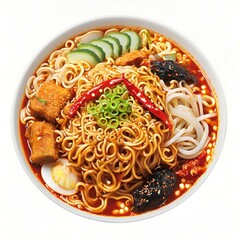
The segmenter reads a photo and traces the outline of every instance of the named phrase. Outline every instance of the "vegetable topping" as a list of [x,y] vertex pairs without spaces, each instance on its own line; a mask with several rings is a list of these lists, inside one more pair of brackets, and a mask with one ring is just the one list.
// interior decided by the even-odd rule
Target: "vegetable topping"
[[173,80],[177,80],[179,81],[183,80],[192,82],[196,83],[197,81],[196,77],[187,71],[184,67],[177,63],[171,60],[168,60],[164,61],[153,61],[151,64],[151,71],[158,76],[159,76],[160,79],[166,82]]
[[[70,110],[68,114],[69,117],[74,117],[76,114],[79,108],[85,103],[92,100],[98,99],[106,88],[112,88],[119,84],[123,82],[127,88],[129,92],[129,94],[133,96],[138,102],[142,104],[143,107],[147,109],[154,115],[163,121],[166,126],[171,130],[172,130],[172,126],[168,118],[163,111],[156,107],[154,103],[152,103],[150,99],[139,89],[133,84],[126,79],[123,74],[121,78],[115,78],[108,80],[105,81],[99,84],[89,91],[83,94],[73,105]],[[101,125],[105,125],[107,124],[106,120],[100,119],[102,120],[99,120]]]
[[152,114],[156,116],[163,121],[165,125],[169,128],[170,132],[172,129],[172,127],[170,122],[165,113],[155,106],[155,104],[151,102],[151,100],[139,89],[133,84],[130,82],[123,76],[123,81],[127,88],[129,92],[138,102],[142,104],[143,107],[149,110]]
[[[89,103],[89,105],[87,108],[88,113],[93,115],[97,121],[99,126],[102,127],[106,127],[115,128],[119,126],[119,125],[122,121],[126,121],[128,119],[128,115],[132,110],[130,103],[129,105],[129,100],[127,96],[127,92],[126,87],[119,85],[113,89],[109,88],[105,88],[103,93],[100,97],[99,99],[94,102]],[[121,96],[126,96],[124,98]]]
[[114,79],[107,80],[99,84],[87,92],[82,95],[73,105],[70,110],[68,114],[69,117],[74,117],[76,114],[78,109],[83,106],[84,103],[97,99],[101,96],[105,88],[112,88],[121,83],[122,83],[122,78],[112,78]]
[[[74,49],[67,54],[68,61],[78,62],[81,61],[85,61],[94,66],[98,63],[104,61],[106,58],[111,57],[115,59],[126,53],[139,49],[141,45],[141,39],[138,33],[132,30],[126,30],[122,32],[110,32],[103,36],[103,33],[95,32],[94,31],[90,34],[85,36],[81,40],[79,44],[77,45],[78,49]],[[103,53],[99,53],[99,47],[101,52]],[[97,48],[92,47],[96,46]]]
[[176,176],[174,172],[172,170],[168,169],[163,169],[157,168],[159,169],[154,170],[153,174],[147,178],[147,179],[144,183],[134,190],[133,194],[134,200],[134,206],[133,210],[136,212],[141,212],[153,209],[154,208],[159,206],[164,203],[169,196],[173,191],[176,184]]

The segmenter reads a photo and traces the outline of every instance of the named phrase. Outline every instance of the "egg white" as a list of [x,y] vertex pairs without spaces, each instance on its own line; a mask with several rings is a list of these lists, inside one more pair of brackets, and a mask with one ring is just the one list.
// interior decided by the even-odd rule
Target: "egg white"
[[73,194],[77,193],[77,191],[76,189],[68,190],[61,187],[53,180],[52,176],[51,171],[53,167],[59,164],[62,164],[67,165],[68,161],[65,159],[60,158],[55,162],[44,164],[41,168],[41,174],[44,181],[51,189],[60,194],[67,196],[73,195]]

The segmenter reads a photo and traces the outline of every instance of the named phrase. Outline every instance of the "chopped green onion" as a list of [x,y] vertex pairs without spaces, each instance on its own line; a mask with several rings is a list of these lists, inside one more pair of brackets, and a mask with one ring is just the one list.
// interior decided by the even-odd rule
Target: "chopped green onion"
[[93,117],[97,120],[101,117],[103,117],[98,114],[93,114]]
[[87,108],[88,113],[94,115],[94,114],[98,114],[100,111],[100,110],[99,106],[91,106]]
[[113,94],[111,93],[113,92],[111,88],[108,87],[104,89],[104,94],[105,96],[109,94]]
[[118,119],[114,118],[113,118],[109,120],[108,127],[113,128],[117,128],[117,127],[119,123]]
[[105,95],[106,99],[106,100],[110,100],[115,98],[115,95],[113,93],[109,93]]
[[108,122],[106,118],[102,117],[98,119],[97,122],[99,126],[103,127],[107,126]]
[[109,108],[112,110],[116,109],[118,106],[118,105],[117,101],[111,100],[109,104]]
[[106,128],[104,127],[116,128],[120,125],[123,126],[124,122],[128,120],[129,116],[129,113],[133,112],[132,111],[132,101],[129,97],[128,91],[127,91],[126,87],[118,85],[118,86],[112,89],[110,88],[105,88],[102,95],[99,98],[99,99],[88,103],[87,107],[87,111],[88,113],[93,115],[93,116],[96,120],[98,125],[101,127]]
[[111,119],[112,118],[112,114],[109,112],[105,111],[103,114],[106,119]]
[[120,112],[116,109],[115,109],[111,112],[112,116],[117,116],[119,113]]
[[129,119],[128,118],[128,114],[126,113],[121,113],[119,116],[119,120],[122,121]]
[[41,98],[37,98],[38,101],[44,104],[48,103],[47,102],[47,101]]
[[128,104],[124,103],[120,103],[118,106],[119,113],[120,112],[126,112],[128,107]]
[[133,112],[132,111],[132,107],[129,105],[128,104],[126,112],[129,113]]
[[107,110],[109,107],[109,101],[105,100],[104,100],[100,102],[100,107],[101,111]]

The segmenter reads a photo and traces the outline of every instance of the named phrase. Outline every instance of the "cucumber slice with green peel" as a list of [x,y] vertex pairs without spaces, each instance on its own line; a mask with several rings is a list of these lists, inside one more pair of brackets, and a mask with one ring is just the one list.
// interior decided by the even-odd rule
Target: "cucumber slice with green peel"
[[114,37],[118,39],[122,47],[122,54],[127,53],[129,51],[131,42],[131,38],[127,34],[119,32],[111,32],[109,33],[105,36],[109,36]]
[[121,32],[126,34],[131,38],[130,51],[133,51],[139,49],[141,45],[141,39],[138,33],[134,31],[130,30],[125,30]]
[[113,45],[110,43],[106,41],[104,41],[100,39],[99,40],[95,40],[90,42],[90,44],[95,45],[101,48],[105,54],[105,56],[106,58],[111,57],[113,57]]
[[101,62],[100,58],[92,51],[91,51],[87,49],[77,49],[72,51],[67,54],[67,58],[69,62],[76,62],[85,61],[89,63],[90,65],[95,66],[97,63]]
[[113,46],[113,56],[115,59],[119,57],[120,55],[121,57],[122,51],[122,47],[119,40],[117,38],[109,36],[108,36],[101,38],[101,40],[106,41],[112,44]]
[[105,58],[105,54],[103,50],[101,50],[103,49],[95,45],[89,44],[81,44],[81,43],[77,45],[77,48],[80,49],[86,49],[92,51],[99,57],[101,61],[105,60],[106,56]]

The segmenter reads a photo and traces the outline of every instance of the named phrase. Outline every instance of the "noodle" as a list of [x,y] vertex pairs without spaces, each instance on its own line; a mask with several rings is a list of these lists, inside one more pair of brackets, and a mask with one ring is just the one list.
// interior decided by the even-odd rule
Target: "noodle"
[[[182,82],[180,82],[176,88],[172,89],[166,87],[163,81],[160,81],[164,88],[167,92],[166,99],[166,103],[170,113],[172,115],[175,131],[174,137],[164,144],[164,146],[168,146],[176,142],[178,151],[178,156],[179,156],[185,159],[191,159],[199,155],[202,150],[208,144],[209,138],[209,127],[205,120],[217,116],[217,112],[213,113],[205,114],[203,112],[203,104],[211,108],[216,104],[213,98],[209,96],[194,95],[193,91],[187,85]],[[207,99],[210,103],[209,105],[204,99]]]
[[[141,183],[141,179],[163,162],[171,166],[175,166],[177,150],[171,146],[163,148],[163,144],[168,135],[168,131],[162,132],[163,123],[153,118],[131,97],[132,104],[134,111],[130,116],[131,122],[125,122],[121,128],[113,130],[109,129],[102,131],[97,129],[97,121],[83,109],[76,118],[64,121],[57,133],[57,141],[60,145],[60,151],[63,156],[67,157],[72,166],[78,169],[80,175],[83,180],[90,178],[96,186],[90,190],[95,193],[94,197],[98,196],[101,201],[93,201],[91,197],[89,199],[90,189],[80,183],[77,186],[83,198],[83,201],[76,195],[73,202],[71,202],[72,197],[67,197],[67,201],[74,205],[80,205],[94,212],[100,212],[104,210],[108,199],[117,197],[128,201],[131,190]],[[61,70],[73,67],[75,74],[72,82],[78,82],[78,88],[77,95],[81,95],[84,92],[105,79],[109,79],[120,75],[125,69],[124,67],[114,67],[104,62],[104,68],[97,68],[90,70],[87,74],[76,70],[85,68],[80,63],[79,66],[70,66],[66,63],[58,74],[61,85],[65,85],[66,78],[64,78]],[[127,66],[126,70],[127,76],[132,78],[133,82],[157,103],[155,104],[164,108],[165,97],[160,84],[156,82],[156,78],[145,66],[139,69]],[[46,74],[46,68],[44,67],[37,72]],[[67,119],[66,115],[62,112],[62,118]],[[92,207],[99,203],[98,208]],[[102,197],[108,193],[107,198]],[[50,77],[51,71],[48,71]]]
[[[135,185],[136,180],[139,180],[157,166],[160,165],[160,159],[167,164],[173,165],[176,160],[176,149],[157,147],[163,145],[163,139],[167,137],[167,133],[162,133],[161,127],[157,127],[160,123],[154,119],[150,119],[148,114],[146,119],[142,114],[145,111],[134,101],[136,108],[140,108],[140,111],[135,111],[136,117],[132,118],[133,122],[125,122],[121,128],[113,130],[107,129],[103,131],[97,131],[96,122],[83,109],[80,114],[81,118],[81,123],[82,129],[76,129],[72,127],[71,119],[68,126],[68,131],[62,131],[66,137],[58,141],[61,145],[61,150],[68,153],[68,158],[74,167],[81,169],[81,175],[84,180],[90,175],[92,180],[96,183],[96,190],[101,198],[104,194],[108,193],[108,197],[101,201],[107,201],[108,198],[113,198],[120,195],[119,191],[123,192],[121,198],[128,199],[126,194],[130,193],[132,189],[131,185]],[[91,202],[87,202],[89,198],[85,198],[84,204],[86,208],[91,208]],[[80,187],[81,195],[85,196],[89,190]],[[72,135],[70,147],[66,147],[66,143],[70,144],[68,134]],[[97,211],[104,210],[105,205],[101,202],[100,207]],[[124,183],[131,183],[130,185],[122,184]],[[168,153],[168,158],[166,155],[166,150]],[[75,201],[77,205],[81,203]],[[77,161],[73,160],[77,157]],[[121,177],[121,181],[117,180]],[[172,154],[169,156],[169,151]],[[75,143],[77,140],[78,144]]]

